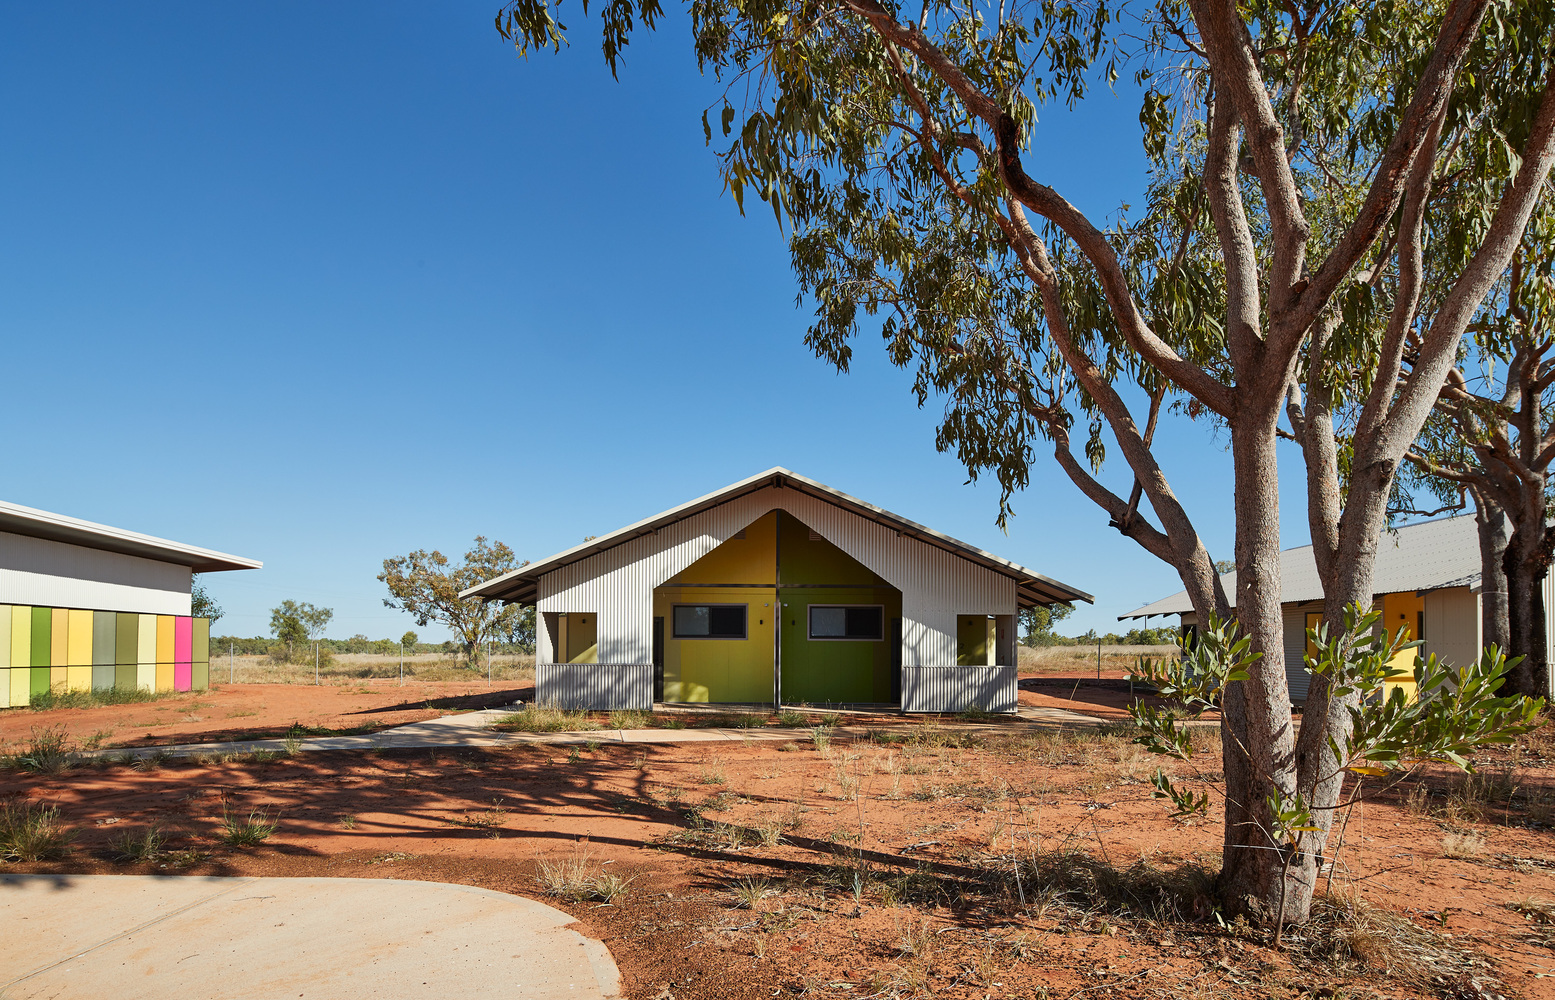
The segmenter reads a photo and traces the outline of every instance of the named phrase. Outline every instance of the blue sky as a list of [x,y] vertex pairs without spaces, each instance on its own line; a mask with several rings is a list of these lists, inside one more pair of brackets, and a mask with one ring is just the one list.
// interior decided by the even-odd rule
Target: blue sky
[[[784,465],[1098,595],[1066,625],[1111,630],[1117,614],[1181,588],[1173,572],[1118,535],[1048,460],[1039,462],[1006,536],[996,528],[997,489],[968,485],[957,461],[932,449],[938,404],[920,411],[872,337],[859,343],[853,372],[841,376],[807,352],[784,240],[764,205],[743,218],[721,189],[699,119],[718,87],[697,74],[683,17],[632,45],[614,82],[572,3],[573,48],[520,59],[491,27],[497,0],[476,3],[53,5],[0,6],[0,323],[9,441],[0,498],[265,560],[263,571],[214,575],[206,582],[227,612],[218,633],[265,634],[269,608],[287,597],[335,608],[333,635],[397,636],[414,622],[381,606],[381,560],[423,546],[460,554],[481,533],[536,559],[771,466]],[[1134,103],[1102,93],[1076,113],[1045,116],[1029,169],[1099,217],[1138,197],[1144,175]],[[1230,455],[1206,427],[1168,419],[1159,434],[1164,463],[1217,558],[1232,554]],[[1299,458],[1285,453],[1285,545],[1305,543]],[[1127,491],[1119,462],[1108,480]]]

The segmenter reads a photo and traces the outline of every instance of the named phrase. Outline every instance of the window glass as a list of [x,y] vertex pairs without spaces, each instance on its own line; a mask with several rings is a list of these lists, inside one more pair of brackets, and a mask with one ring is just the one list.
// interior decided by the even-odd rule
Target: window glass
[[746,621],[747,605],[676,605],[673,609],[673,637],[680,638],[746,639],[747,635]]
[[883,607],[871,605],[867,606],[811,606],[809,611],[810,619],[809,637],[813,639],[845,639],[878,640],[883,639]]

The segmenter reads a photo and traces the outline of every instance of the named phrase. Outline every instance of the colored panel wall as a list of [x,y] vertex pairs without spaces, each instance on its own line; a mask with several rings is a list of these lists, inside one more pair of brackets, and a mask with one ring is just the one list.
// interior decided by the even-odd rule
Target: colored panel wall
[[110,666],[116,663],[116,644],[117,614],[106,611],[93,611],[92,616],[92,627],[93,631],[91,663],[95,666]]
[[91,610],[70,609],[64,611],[67,624],[67,642],[65,664],[69,666],[91,666],[93,662],[93,614]]
[[113,667],[113,685],[115,689],[125,691],[135,690],[137,686],[137,668],[135,664],[118,664]]
[[29,668],[29,697],[35,697],[47,694],[50,690],[50,676],[51,668],[43,666]]
[[196,691],[209,690],[210,666],[208,661],[197,661],[192,664],[192,689]]
[[70,661],[68,653],[69,643],[69,630],[70,610],[63,608],[52,608],[51,616],[50,667],[63,667],[69,665]]
[[193,620],[186,616],[180,616],[175,619],[174,631],[175,635],[174,652],[173,662],[183,663],[192,661],[192,628]]
[[186,692],[192,690],[193,675],[191,663],[176,663],[174,667],[173,682],[173,690],[180,692]]
[[731,537],[667,582],[665,586],[679,586],[747,584],[772,586],[776,581],[776,540],[778,512],[770,512],[743,528],[745,538]]
[[30,693],[30,667],[12,667],[7,672],[9,676],[9,700],[11,707],[28,705]]
[[[655,591],[654,614],[666,620],[664,701],[770,703],[774,697],[775,619],[776,590],[764,588],[661,588]],[[673,607],[677,604],[734,604],[746,606],[747,639],[679,638],[673,637]]]
[[823,585],[888,585],[886,581],[835,545],[823,538],[811,538],[811,527],[784,510],[775,513],[780,520],[778,580],[780,585],[808,584]]
[[159,664],[175,662],[175,617],[170,615],[155,615],[156,653],[154,662]]
[[138,689],[150,692],[156,691],[157,634],[157,616],[149,614],[139,614],[137,653],[136,660],[137,666],[136,685]]
[[12,620],[14,610],[12,606],[0,605],[0,667],[8,668],[11,664],[12,648],[11,638]]
[[[892,588],[805,588],[782,588],[778,593],[782,603],[782,696],[785,703],[887,703],[893,701],[891,621],[901,615],[901,595]],[[878,605],[882,607],[882,639],[811,639],[808,632],[811,605]]]
[[194,618],[192,631],[193,641],[192,660],[197,663],[210,660],[210,620],[205,618]]
[[30,665],[35,668],[45,668],[50,665],[51,645],[51,635],[53,618],[52,609],[35,607],[30,609],[31,629],[30,636],[31,638],[29,660]]
[[139,622],[140,616],[133,613],[117,613],[116,618],[114,662],[120,665],[138,663]]
[[12,606],[11,611],[12,620],[10,666],[15,667],[31,666],[31,643],[32,609],[24,606]]

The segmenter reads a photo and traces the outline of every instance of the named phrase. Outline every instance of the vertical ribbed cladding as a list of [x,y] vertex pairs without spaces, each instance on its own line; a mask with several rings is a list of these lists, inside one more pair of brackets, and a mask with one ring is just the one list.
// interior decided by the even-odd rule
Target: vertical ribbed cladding
[[1285,668],[1291,701],[1298,704],[1305,701],[1310,684],[1310,675],[1304,665],[1306,647],[1305,626],[1306,611],[1295,605],[1285,605],[1282,610],[1283,646],[1285,658]]
[[536,705],[570,710],[597,710],[602,711],[651,710],[653,706],[653,668],[651,664],[545,664],[536,665]]
[[652,660],[652,591],[771,510],[784,509],[902,592],[904,664],[954,664],[956,656],[956,614],[1015,615],[1017,583],[1011,578],[794,488],[767,487],[632,539],[542,576],[538,582],[537,613],[592,613],[598,616],[599,663],[640,664]]
[[1015,712],[1018,704],[1018,667],[904,666],[902,678],[902,710],[911,713],[937,713],[956,712],[976,708],[984,711],[1011,714]]

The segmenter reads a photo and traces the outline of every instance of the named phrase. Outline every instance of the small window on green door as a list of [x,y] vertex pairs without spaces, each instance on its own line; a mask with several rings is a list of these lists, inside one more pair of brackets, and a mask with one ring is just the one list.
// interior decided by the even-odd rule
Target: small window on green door
[[831,605],[810,605],[808,637],[813,640],[882,640],[884,636],[884,607],[879,605],[855,606]]

